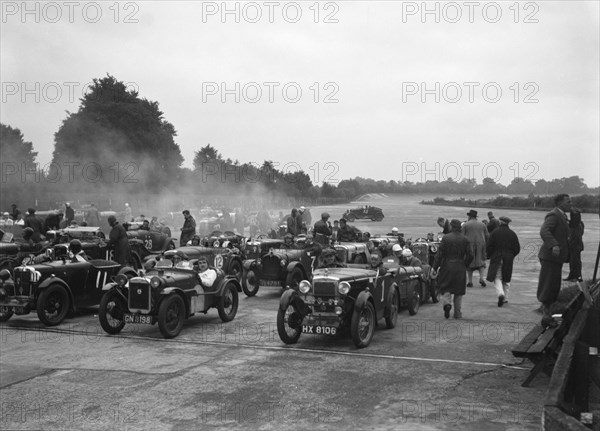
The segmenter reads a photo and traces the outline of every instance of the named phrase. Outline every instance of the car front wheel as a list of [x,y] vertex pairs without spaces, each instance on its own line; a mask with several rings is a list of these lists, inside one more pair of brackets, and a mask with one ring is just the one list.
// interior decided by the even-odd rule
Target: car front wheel
[[256,274],[252,269],[247,271],[243,271],[242,278],[242,288],[245,294],[249,297],[255,296],[259,289],[258,278],[257,280]]
[[39,320],[47,326],[55,326],[61,323],[68,314],[70,304],[68,294],[66,290],[62,285],[54,284],[43,290],[38,299],[37,304],[37,312]]
[[408,306],[408,310],[410,315],[416,315],[419,309],[420,303],[420,297],[419,293],[415,290],[413,293],[412,297],[410,298]]
[[217,307],[218,309],[219,316],[223,322],[228,322],[234,319],[237,312],[239,298],[237,288],[233,282],[229,282],[225,287],[222,295],[219,299]]
[[182,329],[185,317],[185,305],[183,299],[177,294],[171,294],[161,302],[158,315],[158,323],[160,331],[165,338],[172,338],[177,336]]
[[12,309],[8,307],[0,307],[0,322],[5,322],[9,320],[12,316],[14,313]]
[[399,304],[398,291],[394,288],[391,300],[390,306],[389,315],[385,317],[386,327],[390,329],[394,328],[396,325],[398,314]]
[[100,302],[99,311],[99,319],[102,329],[107,333],[113,335],[117,334],[125,327],[124,314],[127,310],[127,305],[121,296],[112,289],[104,294]]
[[351,323],[351,333],[352,339],[356,347],[360,348],[367,347],[370,343],[373,336],[375,324],[375,312],[372,304],[367,301],[360,310],[354,310]]
[[289,301],[284,308],[280,307],[278,308],[277,321],[277,329],[281,340],[286,344],[296,344],[301,334],[302,316],[297,306],[293,301]]

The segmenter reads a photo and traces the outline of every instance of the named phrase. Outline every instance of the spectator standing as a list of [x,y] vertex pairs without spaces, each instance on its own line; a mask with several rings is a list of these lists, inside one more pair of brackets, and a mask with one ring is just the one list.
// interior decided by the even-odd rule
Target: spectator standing
[[195,220],[191,215],[189,210],[185,210],[181,213],[184,215],[184,222],[183,227],[179,230],[181,230],[180,241],[180,246],[185,246],[191,239],[196,233],[196,224]]
[[292,234],[295,238],[300,232],[300,227],[298,223],[299,219],[298,214],[298,210],[294,207],[291,212],[290,217],[289,215],[286,222],[287,224],[287,228],[286,233]]
[[31,238],[32,241],[37,243],[41,241],[41,236],[43,229],[43,224],[41,220],[35,216],[36,209],[30,208],[28,210],[28,215],[25,217],[23,227],[30,227],[33,231]]
[[473,258],[469,241],[465,235],[461,233],[461,222],[454,218],[450,223],[451,231],[442,237],[433,265],[433,277],[437,277],[439,289],[442,296],[443,309],[445,318],[449,318],[453,303],[454,305],[454,317],[458,319],[462,318],[462,298],[466,292],[465,284],[466,278],[466,269]]
[[129,222],[133,221],[132,210],[129,204],[130,203],[125,203],[124,216],[124,220],[125,222]]
[[447,219],[443,217],[439,217],[437,220],[437,224],[442,228],[442,232],[444,235],[450,232],[451,231],[450,226],[450,221]]
[[357,228],[348,225],[345,218],[340,218],[340,226],[337,235],[337,240],[340,242],[354,242],[358,240],[358,236],[361,232]]
[[58,230],[60,227],[61,222],[63,217],[63,213],[59,212],[58,214],[49,214],[45,219],[45,231],[52,230]]
[[462,232],[466,237],[468,239],[471,250],[471,254],[473,258],[471,262],[467,267],[467,287],[473,287],[473,273],[476,269],[479,273],[479,282],[482,287],[486,287],[483,273],[486,266],[486,247],[489,236],[488,230],[484,224],[477,220],[477,211],[471,209],[467,214],[468,220],[462,227]]
[[[314,225],[313,232],[316,241],[322,244],[328,244],[332,233],[331,225],[329,221],[330,215],[326,212],[321,213],[321,219],[317,221]],[[319,237],[318,235],[322,235],[324,237]]]
[[18,209],[16,204],[14,202],[11,206],[10,218],[15,222],[21,218],[21,211]]
[[95,204],[96,203],[91,203],[89,209],[87,210],[86,217],[86,221],[89,227],[90,226],[96,227],[100,226],[99,211]]
[[581,219],[581,214],[580,209],[572,208],[570,212],[571,216],[569,223],[569,234],[568,238],[569,256],[569,263],[570,271],[565,281],[582,281],[582,271],[581,253],[584,249],[583,239],[582,239],[584,232],[584,224]]
[[546,215],[540,231],[540,235],[543,243],[538,254],[541,265],[537,293],[537,298],[542,304],[542,311],[543,315],[541,323],[542,327],[556,327],[559,323],[551,316],[551,307],[558,297],[560,291],[562,266],[569,258],[568,242],[569,224],[566,213],[571,210],[571,200],[569,194],[558,194],[554,199],[556,207]]
[[486,249],[487,255],[490,259],[490,264],[487,275],[487,280],[493,283],[497,293],[498,307],[502,307],[507,302],[513,268],[513,264],[514,258],[520,253],[520,244],[517,236],[515,232],[509,228],[509,224],[512,220],[508,217],[502,216],[499,220],[499,227],[491,233]]
[[112,215],[107,218],[107,220],[112,230],[109,233],[109,238],[108,245],[113,248],[114,254],[114,261],[124,266],[125,266],[129,263],[131,251],[126,231],[122,225],[118,223],[115,216]]
[[67,225],[70,225],[73,220],[74,220],[75,216],[75,215],[74,211],[69,202],[66,202],[65,205],[65,218]]
[[492,211],[488,211],[487,216],[488,214],[488,221],[486,226],[489,234],[490,233],[491,234],[494,230],[498,228],[500,224],[498,220],[494,216]]

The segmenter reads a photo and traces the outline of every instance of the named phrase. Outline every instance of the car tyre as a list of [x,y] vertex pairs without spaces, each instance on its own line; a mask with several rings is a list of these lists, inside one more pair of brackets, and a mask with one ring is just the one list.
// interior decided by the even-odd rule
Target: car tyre
[[410,315],[416,315],[419,309],[420,303],[420,296],[417,290],[415,290],[412,296],[409,301],[408,306],[408,310]]
[[185,317],[185,305],[183,299],[177,294],[170,294],[162,301],[159,307],[158,318],[158,326],[164,338],[172,338],[177,336],[182,329]]
[[232,260],[229,266],[228,274],[234,276],[241,284],[243,271],[241,263],[237,260],[233,259],[235,260]]
[[302,317],[297,305],[296,305],[294,301],[290,301],[282,308],[281,305],[278,309],[277,320],[277,328],[280,339],[286,344],[295,344],[299,340],[301,333],[301,329]]
[[398,292],[396,288],[394,288],[391,300],[390,307],[389,315],[385,317],[386,327],[389,329],[395,328],[396,324],[398,315],[399,305],[399,299]]
[[47,326],[55,326],[61,323],[67,315],[70,308],[69,296],[66,290],[63,286],[57,284],[53,284],[41,292],[37,301],[37,312],[39,320]]
[[368,300],[361,308],[360,310],[354,310],[351,322],[351,333],[352,339],[356,347],[359,348],[367,347],[370,343],[373,337],[375,323],[375,312],[372,304]]
[[113,335],[118,334],[125,327],[124,314],[127,310],[127,306],[123,298],[115,290],[110,290],[105,293],[101,299],[99,307],[99,319],[102,329],[107,333]]
[[247,271],[243,271],[242,276],[242,289],[247,297],[252,297],[256,295],[259,289],[259,285],[258,280],[254,271],[252,269]]
[[375,213],[374,219],[375,221],[380,222],[382,221],[384,217],[382,213],[377,213],[376,215]]
[[5,322],[9,320],[12,316],[14,314],[13,310],[7,307],[0,307],[0,322]]
[[222,296],[219,298],[217,307],[220,319],[224,322],[228,322],[234,319],[237,313],[239,300],[238,292],[236,287],[233,282],[228,282],[223,290]]

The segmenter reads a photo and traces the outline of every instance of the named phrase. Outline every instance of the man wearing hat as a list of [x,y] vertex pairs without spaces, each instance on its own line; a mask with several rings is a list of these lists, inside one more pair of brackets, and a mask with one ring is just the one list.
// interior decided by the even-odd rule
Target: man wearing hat
[[478,212],[472,209],[467,213],[468,221],[462,225],[462,232],[469,241],[471,252],[473,259],[467,269],[467,287],[473,287],[473,273],[476,269],[479,273],[479,282],[482,288],[486,286],[483,273],[486,266],[486,247],[489,234],[486,225],[478,220],[477,219]]
[[126,231],[122,225],[118,223],[114,215],[109,215],[107,220],[111,228],[109,235],[108,245],[112,247],[114,251],[114,261],[115,261],[124,266],[129,263],[131,251]]
[[462,302],[462,298],[466,292],[465,284],[466,278],[466,269],[472,261],[471,248],[468,240],[461,232],[461,222],[454,218],[450,223],[451,231],[442,238],[433,264],[432,273],[433,278],[437,277],[439,290],[442,296],[443,309],[445,318],[449,318],[453,303],[454,306],[454,317],[458,319],[462,318],[462,313],[461,308]]
[[488,211],[487,215],[489,220],[486,225],[487,229],[490,234],[496,229],[499,227],[499,223],[498,219],[495,218],[492,211]]
[[43,228],[43,224],[41,220],[35,215],[36,210],[33,208],[28,208],[28,214],[24,220],[24,227],[29,227],[33,230],[32,241],[36,243],[41,241],[41,236]]
[[486,249],[487,255],[490,259],[490,266],[487,275],[487,280],[494,283],[498,299],[498,307],[502,307],[507,301],[513,267],[513,261],[520,251],[520,244],[516,233],[509,228],[509,224],[512,220],[508,217],[503,216],[499,218],[499,227],[492,232],[489,238]]
[[323,244],[328,244],[330,238],[332,234],[331,225],[329,221],[330,215],[326,212],[321,213],[321,219],[317,221],[314,225],[313,230],[313,234],[316,242]]
[[184,215],[184,223],[181,229],[180,242],[179,241],[180,246],[185,246],[191,239],[196,233],[196,224],[195,219],[191,215],[189,210],[185,210],[181,213]]
[[312,216],[309,209],[307,209],[303,206],[301,206],[299,210],[299,213],[301,217],[303,226],[306,226],[307,229],[311,224],[312,222]]
[[17,221],[20,217],[21,215],[21,211],[18,209],[16,204],[14,202],[12,205],[11,203],[11,208],[10,217],[13,221]]
[[340,227],[337,234],[337,240],[340,242],[353,242],[357,241],[360,230],[354,227],[347,224],[347,220],[344,218],[340,218]]
[[75,216],[75,214],[73,208],[71,207],[69,202],[66,202],[65,205],[65,219],[68,225],[74,220]]

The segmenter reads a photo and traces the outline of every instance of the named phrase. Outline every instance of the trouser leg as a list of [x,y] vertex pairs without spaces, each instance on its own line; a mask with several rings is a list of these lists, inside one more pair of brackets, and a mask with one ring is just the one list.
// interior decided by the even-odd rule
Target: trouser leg
[[452,294],[449,292],[444,292],[441,297],[442,301],[442,306],[448,305],[452,305]]
[[503,285],[500,273],[500,271],[498,271],[494,281],[494,287],[496,291],[498,297],[505,294],[504,293]]
[[467,271],[467,281],[468,283],[472,283],[473,274],[473,270],[469,269]]
[[505,299],[506,300],[508,299],[508,295],[510,287],[510,282],[503,282],[503,287]]
[[457,318],[461,318],[462,316],[462,301],[463,295],[454,295],[454,300],[453,298],[454,306],[454,317]]

